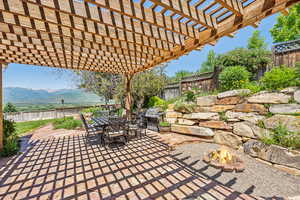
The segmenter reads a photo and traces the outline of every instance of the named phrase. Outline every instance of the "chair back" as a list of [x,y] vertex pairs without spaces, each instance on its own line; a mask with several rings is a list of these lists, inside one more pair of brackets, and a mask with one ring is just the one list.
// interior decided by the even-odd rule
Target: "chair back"
[[88,130],[88,125],[85,118],[83,114],[80,114],[80,118],[82,121],[86,130],[87,132]]

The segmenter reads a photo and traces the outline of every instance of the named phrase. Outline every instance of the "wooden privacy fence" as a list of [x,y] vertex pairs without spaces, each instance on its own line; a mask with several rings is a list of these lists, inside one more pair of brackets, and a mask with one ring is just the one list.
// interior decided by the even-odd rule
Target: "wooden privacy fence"
[[272,50],[273,54],[273,61],[275,66],[285,65],[289,67],[294,67],[297,62],[300,62],[300,39],[296,40],[279,43],[273,46]]
[[163,93],[162,95],[165,100],[168,100],[180,96],[185,92],[194,89],[198,89],[204,91],[211,91],[218,88],[218,79],[220,71],[220,67],[215,67],[215,68],[214,72],[209,72],[195,75],[182,78],[182,80],[178,82],[169,84],[164,88]]

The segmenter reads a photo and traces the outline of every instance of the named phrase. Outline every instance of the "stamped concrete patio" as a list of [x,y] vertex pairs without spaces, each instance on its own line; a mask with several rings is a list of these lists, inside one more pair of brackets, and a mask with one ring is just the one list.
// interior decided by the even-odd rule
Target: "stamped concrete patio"
[[200,176],[197,172],[187,168],[183,163],[186,158],[176,159],[179,154],[173,155],[169,154],[169,147],[165,144],[160,142],[156,136],[150,135],[144,137],[130,142],[125,146],[116,148],[105,148],[98,145],[97,137],[94,136],[88,137],[84,135],[78,136],[71,136],[31,142],[31,144],[24,153],[10,160],[8,164],[3,167],[0,172],[0,199],[115,199],[225,199],[258,199],[245,194],[242,194],[212,180]]

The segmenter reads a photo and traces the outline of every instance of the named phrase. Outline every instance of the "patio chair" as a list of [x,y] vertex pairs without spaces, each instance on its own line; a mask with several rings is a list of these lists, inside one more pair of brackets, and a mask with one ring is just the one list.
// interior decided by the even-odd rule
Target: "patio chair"
[[97,132],[100,136],[101,143],[103,143],[103,132],[104,132],[102,127],[101,127],[96,124],[88,124],[83,114],[80,114],[80,117],[83,123],[85,129],[88,136],[92,134],[92,133],[96,133],[97,135]]
[[129,133],[134,133],[135,138],[136,137],[140,137],[144,135],[146,135],[146,126],[144,122],[143,118],[141,118],[138,114],[134,119],[128,122],[128,126],[129,134],[132,135]]
[[124,143],[124,144],[128,142],[128,128],[127,124],[125,120],[121,118],[110,118],[109,122],[110,122],[108,126],[105,128],[104,135],[104,143],[107,144],[111,144],[118,141],[118,140],[123,139],[122,143]]

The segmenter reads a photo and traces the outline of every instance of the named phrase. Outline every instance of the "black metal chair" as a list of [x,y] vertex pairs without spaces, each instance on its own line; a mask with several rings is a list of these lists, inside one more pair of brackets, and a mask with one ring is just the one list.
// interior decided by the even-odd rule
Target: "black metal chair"
[[147,127],[142,116],[138,114],[133,120],[129,121],[128,122],[129,134],[132,135],[129,133],[134,133],[134,136],[137,137],[143,137],[141,136],[146,135],[146,129]]
[[100,135],[100,138],[102,144],[103,142],[103,138],[104,132],[103,127],[100,126],[96,124],[88,124],[83,114],[80,114],[80,117],[82,121],[87,134],[89,136],[94,133]]
[[111,144],[115,142],[118,142],[118,140],[122,139],[124,140],[119,142],[125,143],[124,144],[128,142],[128,128],[126,120],[125,120],[121,118],[110,118],[109,120],[109,124],[110,125],[106,126],[104,133],[104,143],[107,144]]

